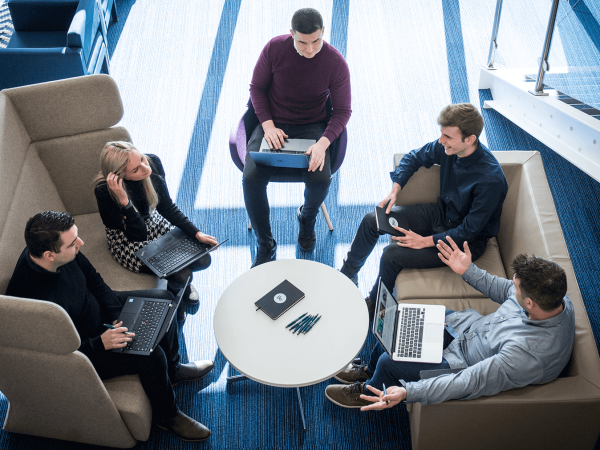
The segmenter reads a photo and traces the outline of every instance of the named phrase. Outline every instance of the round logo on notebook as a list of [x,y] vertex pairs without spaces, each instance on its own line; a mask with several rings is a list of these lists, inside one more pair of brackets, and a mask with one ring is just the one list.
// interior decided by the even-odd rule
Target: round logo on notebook
[[398,223],[396,219],[392,217],[390,217],[389,220],[389,224],[393,227],[397,227],[398,225]]
[[279,293],[274,296],[274,301],[277,303],[284,303],[286,300],[286,295],[282,293]]

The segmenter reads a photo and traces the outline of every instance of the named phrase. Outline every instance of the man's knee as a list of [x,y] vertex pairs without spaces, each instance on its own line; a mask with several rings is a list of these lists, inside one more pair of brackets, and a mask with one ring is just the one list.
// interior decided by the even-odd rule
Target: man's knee
[[316,170],[315,172],[308,172],[308,171],[304,174],[303,181],[308,185],[321,189],[326,189],[330,186],[331,182],[331,176],[330,171],[323,170],[323,171]]
[[250,168],[245,167],[244,169],[242,181],[244,189],[252,188],[257,189],[266,189],[269,182],[269,179],[262,174],[260,168],[254,164],[254,167]]
[[385,266],[395,266],[401,268],[404,266],[404,261],[408,252],[405,248],[399,246],[395,243],[392,243],[384,248],[381,259],[381,264]]
[[145,296],[149,297],[147,298],[152,298],[168,300],[172,300],[174,299],[174,295],[169,291],[165,289],[155,288],[151,289],[150,289],[143,291]]
[[377,222],[375,213],[373,211],[368,213],[363,217],[360,227],[361,226],[373,231],[377,231]]

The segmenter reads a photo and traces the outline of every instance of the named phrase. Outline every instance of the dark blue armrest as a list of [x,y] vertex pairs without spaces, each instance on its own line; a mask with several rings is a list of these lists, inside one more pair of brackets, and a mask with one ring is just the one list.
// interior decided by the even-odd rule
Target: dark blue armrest
[[96,0],[81,0],[70,26],[67,36],[67,46],[72,48],[77,47],[83,49],[83,54],[86,58],[86,64],[100,24],[101,18]]
[[58,48],[36,49],[8,49],[0,49],[0,90],[2,89],[79,76],[86,74],[86,69],[80,49]]

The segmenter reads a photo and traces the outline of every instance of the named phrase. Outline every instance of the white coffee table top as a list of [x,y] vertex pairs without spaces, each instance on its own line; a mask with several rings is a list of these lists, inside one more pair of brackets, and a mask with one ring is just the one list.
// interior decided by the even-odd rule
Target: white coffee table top
[[[296,387],[314,384],[330,378],[352,361],[363,347],[368,331],[368,311],[363,297],[352,281],[338,271],[324,264],[306,260],[279,260],[261,265],[244,273],[231,283],[221,296],[214,314],[214,331],[220,350],[233,367],[248,378],[264,384],[282,387]],[[274,321],[261,310],[257,311],[254,303],[285,279],[289,281],[305,293],[305,298]],[[304,313],[323,315],[309,333],[300,335],[292,334],[285,326]]]

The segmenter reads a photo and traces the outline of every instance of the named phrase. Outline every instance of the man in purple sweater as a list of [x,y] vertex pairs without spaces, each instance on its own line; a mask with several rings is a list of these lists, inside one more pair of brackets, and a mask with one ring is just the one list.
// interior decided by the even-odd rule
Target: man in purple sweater
[[[285,169],[256,165],[251,157],[246,157],[243,176],[243,183],[245,204],[259,245],[252,267],[275,259],[276,243],[272,236],[269,217],[269,206],[266,189],[271,177],[280,171],[300,170],[305,186],[304,203],[298,210],[297,217],[300,224],[298,242],[302,251],[311,251],[314,247],[316,238],[314,228],[318,208],[327,196],[331,178],[329,146],[343,131],[351,115],[350,77],[347,64],[343,57],[334,47],[323,41],[324,26],[320,12],[310,8],[304,8],[295,12],[292,18],[291,35],[278,36],[270,40],[264,48],[255,67],[250,86],[251,100],[260,123],[253,132],[248,143],[248,151],[258,151],[264,136],[271,148],[280,149],[286,138],[313,139],[318,141],[309,148],[310,161],[308,169]],[[325,103],[330,97],[333,109],[329,121]]]

